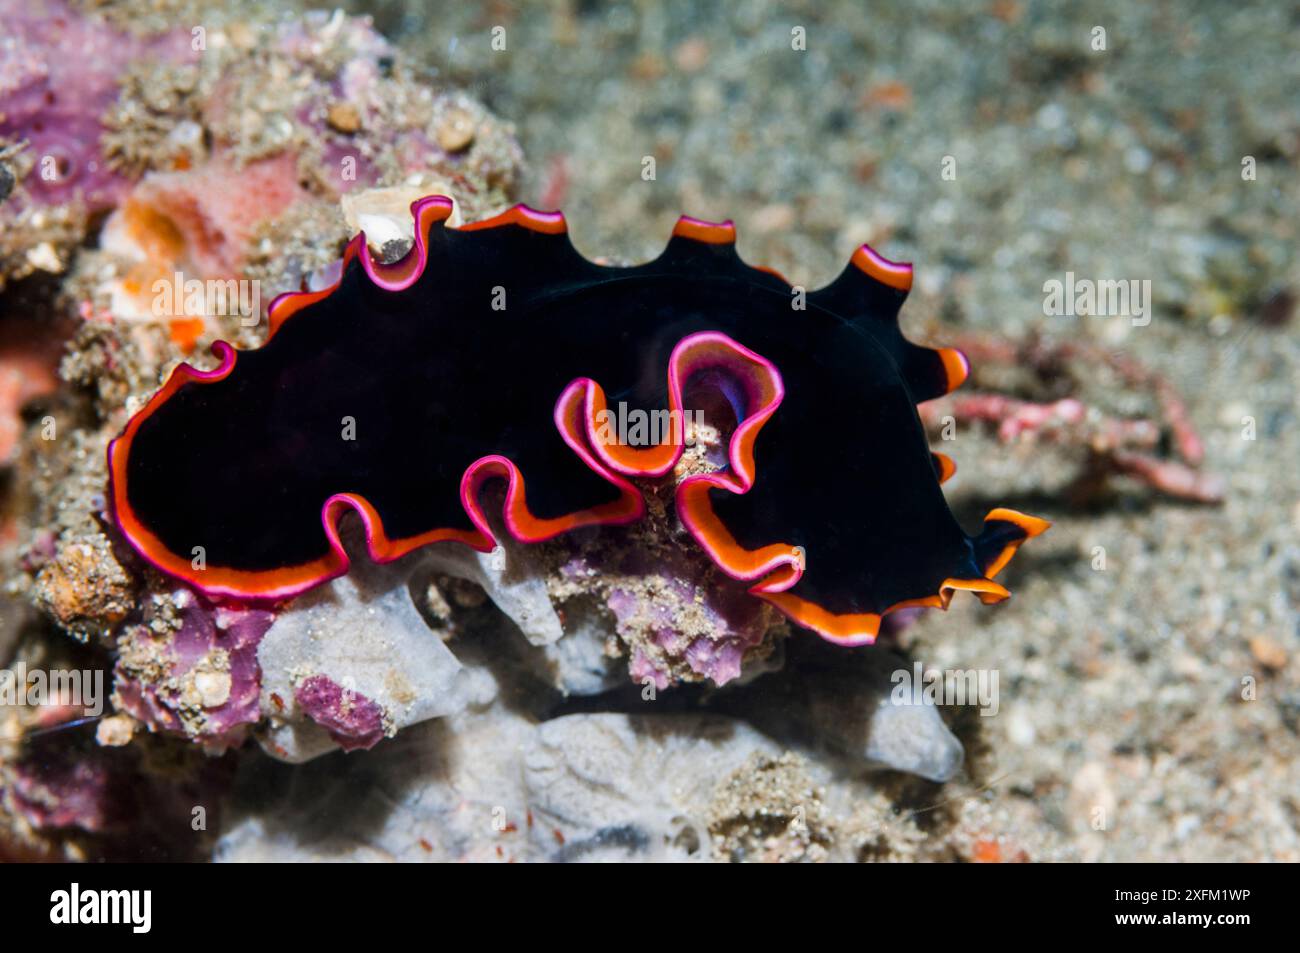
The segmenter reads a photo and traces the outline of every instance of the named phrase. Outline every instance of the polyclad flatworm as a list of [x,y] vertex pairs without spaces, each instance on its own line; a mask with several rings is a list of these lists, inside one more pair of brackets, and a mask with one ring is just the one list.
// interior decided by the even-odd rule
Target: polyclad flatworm
[[645,512],[643,498],[629,478],[666,475],[683,453],[675,432],[659,443],[632,447],[608,441],[608,407],[622,405],[646,412],[682,412],[686,382],[704,379],[720,390],[736,416],[724,469],[682,479],[675,493],[680,520],[717,565],[798,623],[846,645],[872,642],[883,614],[908,605],[946,607],[955,589],[995,603],[1009,594],[994,578],[1024,540],[1046,529],[1046,522],[1003,508],[990,512],[977,536],[968,535],[952,516],[939,485],[954,469],[947,457],[931,453],[915,407],[960,385],[969,368],[959,351],[923,348],[905,341],[896,321],[913,273],[862,246],[836,281],[805,296],[773,272],[744,265],[734,249],[734,227],[682,218],[659,258],[635,267],[604,267],[584,259],[570,243],[562,216],[518,206],[493,219],[458,228],[445,227],[451,200],[432,196],[413,205],[417,235],[413,251],[393,266],[375,263],[360,235],[348,246],[339,283],[325,291],[284,294],[270,305],[270,337],[262,347],[237,353],[222,341],[213,346],[221,366],[204,373],[182,363],[109,448],[111,496],[116,523],[137,552],[159,568],[217,597],[283,599],[344,573],[349,563],[337,531],[344,510],[356,510],[365,526],[370,557],[388,561],[434,541],[455,540],[487,552],[495,545],[478,496],[485,479],[506,479],[505,524],[519,541],[539,542],[580,526],[633,522]]

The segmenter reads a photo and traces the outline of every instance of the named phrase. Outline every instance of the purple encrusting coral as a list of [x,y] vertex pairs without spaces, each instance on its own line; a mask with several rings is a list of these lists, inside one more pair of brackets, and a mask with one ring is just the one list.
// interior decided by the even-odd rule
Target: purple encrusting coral
[[[159,763],[137,749],[104,748],[84,743],[87,739],[80,733],[60,733],[31,739],[20,757],[0,765],[0,809],[35,832],[58,832],[59,839],[67,838],[69,846],[77,844],[77,831],[97,835],[95,856],[108,860],[191,860],[203,854],[205,835],[192,826],[200,806],[206,823],[215,829],[232,777],[234,761],[174,750]],[[86,857],[75,849],[65,857]],[[35,855],[51,859],[59,855],[39,852]],[[0,858],[8,858],[0,842]]]
[[[102,115],[119,94],[120,76],[131,62],[146,59],[177,63],[195,59],[188,30],[177,30],[145,37],[115,28],[98,19],[85,16],[59,0],[32,5],[22,0],[0,0],[0,16],[6,35],[0,39],[0,138],[26,142],[37,167],[27,180],[32,203],[55,204],[80,198],[91,211],[112,207],[129,184],[128,178],[112,169],[101,153]],[[53,162],[44,175],[40,164],[48,157]]]
[[[629,675],[640,685],[651,680],[660,691],[680,680],[681,665],[720,686],[740,676],[745,655],[762,646],[773,621],[772,614],[741,587],[704,579],[683,557],[665,553],[652,560],[636,550],[621,560],[614,580],[609,587],[604,602],[615,618],[618,634],[630,648]],[[560,570],[569,579],[582,579],[591,572],[585,558],[574,558]]]
[[264,610],[215,607],[185,589],[172,595],[179,625],[159,635],[156,628],[145,624],[129,630],[120,641],[121,654],[115,670],[115,705],[154,730],[185,735],[216,749],[241,744],[249,727],[260,719],[261,672],[257,660],[257,648],[275,616]]
[[385,736],[385,712],[379,705],[364,695],[342,687],[327,676],[315,675],[305,679],[296,686],[294,696],[296,703],[311,719],[325,729],[333,740],[345,751],[371,748]]
[[123,789],[114,777],[107,760],[96,753],[89,756],[80,756],[67,751],[51,751],[40,757],[22,760],[15,764],[7,789],[10,803],[36,829],[76,828],[95,833],[101,833],[121,823],[129,814],[128,807],[122,800]]

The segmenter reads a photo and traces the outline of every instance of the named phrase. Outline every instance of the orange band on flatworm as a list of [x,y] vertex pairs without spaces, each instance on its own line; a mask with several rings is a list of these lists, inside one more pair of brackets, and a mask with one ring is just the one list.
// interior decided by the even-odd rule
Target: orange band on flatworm
[[943,453],[933,452],[932,456],[935,461],[938,474],[938,480],[941,485],[947,482],[956,472],[957,468],[955,463],[952,458]]
[[141,412],[132,418],[121,436],[109,444],[109,461],[112,502],[117,523],[143,557],[160,569],[193,584],[211,595],[278,600],[288,598],[346,571],[350,563],[338,535],[338,522],[347,507],[356,511],[364,524],[369,555],[380,562],[390,562],[432,543],[455,540],[485,553],[496,545],[476,495],[487,478],[501,475],[509,480],[504,517],[514,537],[526,542],[538,542],[586,525],[610,525],[632,521],[644,514],[644,500],[631,484],[602,468],[584,447],[579,446],[584,405],[582,394],[571,388],[558,400],[554,416],[561,434],[587,464],[619,488],[619,498],[607,504],[553,518],[540,518],[527,509],[525,480],[513,463],[504,457],[481,459],[468,467],[462,481],[462,505],[476,529],[437,528],[408,538],[390,539],[374,506],[358,493],[335,493],[322,506],[322,526],[330,545],[330,552],[314,561],[273,570],[246,571],[222,567],[195,568],[193,562],[174,553],[138,519],[128,501],[126,468],[131,444],[144,420],[185,384],[193,380],[213,382],[226,378],[235,366],[235,353],[227,343],[217,342],[212,351],[222,357],[222,365],[210,372],[199,372],[186,363],[179,366]]
[[797,548],[792,545],[777,543],[767,545],[755,550],[748,550],[741,546],[715,513],[708,499],[709,489],[722,484],[692,477],[679,485],[676,496],[679,513],[693,535],[709,552],[722,569],[735,579],[752,580],[798,560]]
[[899,291],[907,292],[911,289],[913,281],[913,270],[911,264],[890,261],[882,256],[868,245],[864,244],[857,249],[851,259],[852,263],[861,271],[884,284]]
[[561,212],[542,212],[523,205],[516,205],[490,218],[471,223],[460,225],[456,231],[470,232],[494,228],[504,225],[518,225],[538,233],[554,235],[567,233],[567,224]]
[[775,606],[796,622],[817,632],[827,639],[848,645],[861,645],[874,643],[883,616],[907,608],[948,608],[955,590],[973,591],[985,605],[1004,601],[1011,594],[1005,588],[989,579],[965,579],[947,578],[941,585],[938,593],[921,598],[905,600],[890,606],[880,613],[836,614],[788,592],[765,592],[755,589],[755,594]]
[[[603,428],[608,429],[608,420],[603,426],[598,418],[609,411],[604,389],[594,380],[590,385],[586,401],[588,408],[588,439],[598,455],[608,464],[624,473],[645,476],[658,476],[666,472],[676,463],[682,452],[682,434],[675,432],[662,442],[653,446],[639,447],[603,440],[598,436]],[[685,425],[681,406],[673,407],[670,403],[669,422],[675,431],[683,429]]]
[[1012,523],[1024,531],[1026,535],[1021,539],[1009,542],[985,569],[985,575],[992,579],[1007,565],[1024,541],[1039,535],[1049,528],[1051,522],[1006,508],[995,508],[985,518],[985,523],[996,520]]
[[937,351],[943,364],[947,380],[947,391],[951,392],[961,386],[969,376],[970,364],[964,353],[955,348],[941,348]]
[[692,218],[688,216],[682,216],[677,222],[672,233],[674,237],[686,238],[708,244],[734,244],[736,237],[734,223],[730,221],[719,223],[712,223]]
[[224,342],[216,342],[211,349],[222,358],[222,364],[212,371],[200,372],[187,363],[178,366],[144,408],[129,421],[122,435],[110,444],[108,453],[112,503],[115,517],[121,529],[143,556],[162,570],[192,583],[209,592],[224,594],[247,591],[249,586],[268,589],[271,597],[291,594],[324,577],[339,571],[342,563],[334,551],[314,562],[275,571],[268,580],[267,573],[218,568],[195,569],[194,561],[172,553],[161,540],[139,520],[128,502],[126,490],[126,470],[130,447],[140,427],[149,416],[185,384],[192,380],[218,381],[226,378],[235,366],[234,350]]
[[486,480],[493,477],[505,477],[508,481],[505,517],[512,535],[524,543],[541,542],[583,526],[594,525],[610,525],[631,521],[641,516],[644,510],[644,503],[639,493],[629,486],[623,487],[618,499],[594,508],[552,518],[544,518],[534,515],[527,506],[525,482],[519,470],[507,457],[495,456],[477,460],[467,471],[462,484],[462,496],[471,519],[488,536],[487,522],[477,501],[478,491]]

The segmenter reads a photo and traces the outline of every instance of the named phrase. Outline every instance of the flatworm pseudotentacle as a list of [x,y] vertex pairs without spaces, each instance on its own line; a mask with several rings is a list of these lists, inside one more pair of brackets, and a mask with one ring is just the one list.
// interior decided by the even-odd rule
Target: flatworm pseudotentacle
[[[344,572],[348,564],[336,531],[340,512],[351,507],[363,517],[371,556],[386,561],[434,541],[453,539],[486,551],[494,545],[477,497],[485,478],[507,478],[506,526],[521,541],[539,541],[582,525],[630,522],[643,514],[644,500],[628,478],[668,473],[681,453],[680,446],[620,447],[597,439],[600,411],[619,402],[640,410],[681,409],[684,382],[706,370],[725,380],[739,423],[730,441],[728,469],[683,480],[676,494],[681,521],[720,567],[796,621],[840,642],[871,642],[884,612],[911,604],[945,606],[955,589],[970,589],[990,603],[1008,594],[993,578],[1023,541],[1048,524],[1009,510],[995,510],[974,538],[957,525],[939,488],[953,464],[929,448],[914,407],[959,385],[969,370],[960,352],[919,347],[903,339],[896,317],[911,284],[911,270],[862,247],[839,278],[793,309],[790,286],[773,272],[747,266],[736,256],[732,227],[683,218],[660,258],[628,269],[594,265],[575,252],[560,216],[517,207],[492,220],[457,229],[443,227],[451,202],[436,196],[415,204],[417,247],[395,266],[375,265],[360,235],[349,247],[339,283],[326,291],[283,295],[271,305],[271,335],[264,347],[239,353],[219,342],[220,368],[204,374],[182,364],[109,449],[112,498],[121,532],[147,560],[213,595],[284,599]],[[202,546],[205,568],[195,569],[194,548]]]

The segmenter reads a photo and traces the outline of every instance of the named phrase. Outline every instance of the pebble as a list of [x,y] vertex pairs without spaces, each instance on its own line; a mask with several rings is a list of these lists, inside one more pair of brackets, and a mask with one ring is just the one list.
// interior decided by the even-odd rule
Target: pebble
[[476,133],[476,124],[468,112],[462,109],[457,108],[448,111],[437,125],[436,136],[439,147],[449,153],[457,153],[467,148],[473,143]]
[[344,102],[337,102],[330,105],[327,112],[327,121],[331,128],[346,134],[356,133],[361,127],[361,117],[356,107],[350,103]]
[[1285,667],[1288,660],[1287,652],[1281,644],[1267,636],[1260,635],[1249,638],[1249,644],[1252,655],[1258,663],[1271,670],[1279,670]]
[[27,260],[35,268],[53,274],[61,273],[66,266],[50,242],[42,242],[27,251]]
[[232,686],[232,678],[228,672],[197,672],[194,678],[194,684],[200,698],[200,702],[204,708],[216,708],[226,703],[229,699]]
[[135,720],[126,714],[118,714],[102,719],[96,729],[96,739],[99,745],[107,747],[122,747],[129,743],[134,734],[137,724]]
[[1032,722],[1024,711],[1016,710],[1011,713],[1008,721],[1007,730],[1008,736],[1012,742],[1021,747],[1031,746],[1036,741],[1036,732]]
[[710,55],[710,48],[708,42],[698,36],[686,40],[677,46],[673,54],[674,62],[678,68],[684,72],[691,73],[697,72],[707,65]]
[[758,233],[767,234],[789,230],[794,226],[797,220],[797,213],[793,206],[787,203],[774,203],[759,208],[751,217],[751,225]]

